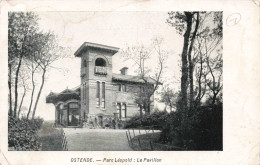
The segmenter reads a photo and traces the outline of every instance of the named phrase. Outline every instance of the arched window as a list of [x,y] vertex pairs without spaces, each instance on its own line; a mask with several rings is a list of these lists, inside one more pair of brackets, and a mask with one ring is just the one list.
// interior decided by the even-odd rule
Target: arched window
[[59,111],[60,110],[64,109],[64,104],[62,103],[61,102],[58,106]]
[[105,67],[106,65],[106,61],[102,58],[97,58],[95,62],[95,66],[100,66]]

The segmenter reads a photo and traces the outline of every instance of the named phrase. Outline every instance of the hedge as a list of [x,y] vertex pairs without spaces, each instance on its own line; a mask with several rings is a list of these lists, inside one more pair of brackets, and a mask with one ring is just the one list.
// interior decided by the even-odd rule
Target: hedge
[[39,142],[39,138],[37,134],[37,131],[40,129],[43,122],[43,119],[39,118],[28,120],[24,118],[20,119],[11,117],[9,117],[8,122],[8,146],[10,150],[15,150],[19,151],[20,150],[24,151],[31,150],[40,150],[41,146],[41,145]]

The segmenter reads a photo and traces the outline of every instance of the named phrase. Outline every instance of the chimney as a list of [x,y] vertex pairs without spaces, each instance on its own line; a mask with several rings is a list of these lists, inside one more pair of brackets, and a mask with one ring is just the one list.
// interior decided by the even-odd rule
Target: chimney
[[126,67],[124,67],[120,70],[122,75],[127,75],[127,72],[128,68]]

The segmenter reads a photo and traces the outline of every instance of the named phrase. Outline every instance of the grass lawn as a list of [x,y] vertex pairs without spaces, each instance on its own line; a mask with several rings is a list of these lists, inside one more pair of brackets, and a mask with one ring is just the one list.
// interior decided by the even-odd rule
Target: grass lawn
[[62,151],[62,135],[61,130],[52,127],[52,123],[46,122],[44,122],[41,129],[40,129],[38,133],[39,137],[39,140],[42,145],[42,151]]
[[156,132],[158,133],[149,133],[141,135],[136,136],[133,138],[132,139],[132,143],[130,142],[131,145],[130,145],[133,150],[140,151],[152,150],[155,151],[181,151],[186,149],[182,148],[173,145],[163,144],[159,142],[160,132]]

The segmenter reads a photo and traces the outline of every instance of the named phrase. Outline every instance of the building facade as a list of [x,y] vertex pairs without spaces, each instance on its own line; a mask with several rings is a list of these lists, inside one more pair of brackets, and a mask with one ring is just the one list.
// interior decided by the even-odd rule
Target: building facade
[[[137,76],[128,75],[127,72],[128,68],[126,66],[120,70],[121,74],[112,73],[112,69],[113,65],[112,60],[113,55],[118,52],[119,48],[92,43],[84,42],[74,54],[76,57],[81,58],[81,85],[73,89],[67,89],[59,93],[55,93],[51,92],[46,99],[46,103],[53,103],[55,106],[55,122],[66,127],[73,127],[77,126],[101,128],[123,126],[124,121],[136,114],[143,113],[142,110],[135,100],[136,93],[143,88],[144,81]],[[151,86],[156,82],[152,78],[146,78]],[[152,103],[150,109],[153,110],[153,97],[151,101]]]

